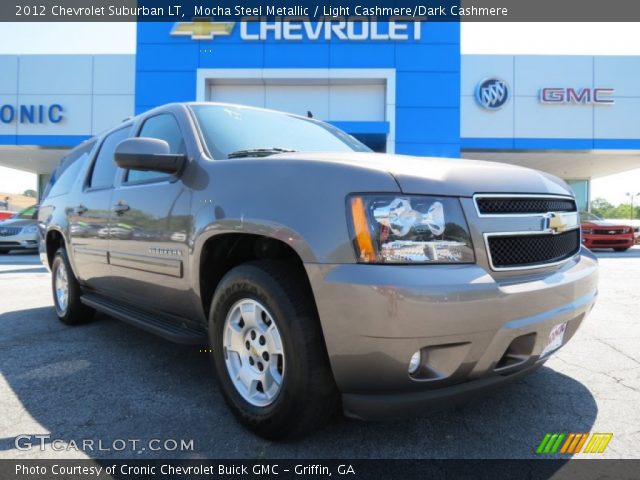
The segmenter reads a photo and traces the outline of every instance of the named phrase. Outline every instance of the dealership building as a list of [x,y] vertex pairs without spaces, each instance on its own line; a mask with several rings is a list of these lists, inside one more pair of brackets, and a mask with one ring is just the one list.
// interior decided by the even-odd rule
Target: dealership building
[[0,55],[0,165],[37,173],[41,192],[58,159],[70,148],[130,116],[169,102],[198,100],[239,103],[287,111],[328,121],[357,137],[376,150],[411,155],[473,158],[528,166],[558,175],[571,183],[582,209],[588,208],[591,179],[640,167],[640,56],[548,56],[461,55],[459,23],[382,22],[375,24],[317,24],[294,22],[254,22],[138,23],[136,55]]

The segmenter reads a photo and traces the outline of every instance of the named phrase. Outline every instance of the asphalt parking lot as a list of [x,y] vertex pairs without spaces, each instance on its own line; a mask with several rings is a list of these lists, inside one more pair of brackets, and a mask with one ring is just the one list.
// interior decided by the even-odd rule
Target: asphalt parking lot
[[[602,458],[640,458],[640,246],[625,253],[599,253],[601,269],[600,296],[597,306],[573,340],[536,373],[494,395],[460,409],[392,422],[366,423],[339,417],[310,438],[284,443],[268,442],[248,433],[237,424],[225,406],[209,367],[207,354],[197,348],[174,345],[102,314],[90,325],[73,328],[58,323],[52,305],[49,275],[34,254],[0,255],[0,458],[243,458],[254,459],[287,458],[517,458],[536,457],[534,450],[546,432],[612,432],[614,436]],[[193,440],[193,451],[151,451],[149,439]],[[24,451],[15,448],[15,437],[22,434],[50,434],[43,451],[36,447]],[[64,447],[84,439],[95,440],[94,451],[78,452]],[[120,450],[116,439],[140,440],[136,447]],[[104,450],[97,451],[99,439]]]

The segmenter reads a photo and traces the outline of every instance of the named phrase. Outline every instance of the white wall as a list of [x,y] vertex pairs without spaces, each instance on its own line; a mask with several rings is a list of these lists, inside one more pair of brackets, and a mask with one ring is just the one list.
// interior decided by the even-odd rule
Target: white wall
[[[603,139],[640,139],[640,56],[540,56],[462,55],[461,103],[461,137],[516,138]],[[600,88],[615,88],[615,105],[543,105],[538,100],[539,90],[545,87]],[[494,112],[484,109],[477,104],[474,97],[476,85],[485,78],[499,77],[506,81],[511,89],[511,99],[502,109]]]
[[260,81],[252,84],[222,84],[210,83],[209,99],[213,101],[243,104],[290,112],[300,115],[306,115],[309,110],[316,118],[327,121],[385,121],[385,94],[386,86],[383,81],[376,83],[341,83],[335,84],[299,81],[295,84],[283,84]]
[[135,55],[0,55],[0,105],[10,104],[17,108],[19,105],[60,104],[64,109],[64,119],[59,123],[20,123],[17,118],[10,124],[0,123],[0,135],[92,135],[112,126],[134,113],[135,64]]

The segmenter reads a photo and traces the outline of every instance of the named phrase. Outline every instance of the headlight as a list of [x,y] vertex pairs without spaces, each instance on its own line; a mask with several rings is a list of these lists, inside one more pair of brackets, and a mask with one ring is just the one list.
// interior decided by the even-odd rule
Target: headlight
[[348,203],[356,252],[359,261],[365,263],[474,263],[475,259],[469,231],[459,201],[455,198],[421,196],[379,195],[355,195],[350,197]]
[[583,234],[585,234],[589,235],[593,233],[593,230],[588,228],[583,228],[582,231]]
[[30,225],[26,227],[23,227],[22,232],[24,234],[33,234],[38,233],[38,227],[35,225]]

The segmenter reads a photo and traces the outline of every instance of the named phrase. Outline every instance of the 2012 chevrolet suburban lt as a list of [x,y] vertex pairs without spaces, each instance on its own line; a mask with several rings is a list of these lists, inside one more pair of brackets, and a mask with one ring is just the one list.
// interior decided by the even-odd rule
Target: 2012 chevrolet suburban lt
[[40,208],[42,261],[51,268],[54,304],[59,320],[70,325],[89,321],[96,309],[174,341],[210,346],[214,368],[225,400],[239,421],[262,436],[274,439],[303,434],[319,426],[340,408],[347,416],[370,419],[431,410],[461,402],[533,372],[572,337],[596,301],[597,289],[597,260],[580,242],[580,226],[574,197],[564,181],[542,172],[497,163],[377,154],[351,136],[326,123],[285,113],[228,104],[189,103],[168,105],[146,112],[75,148],[58,165]]

